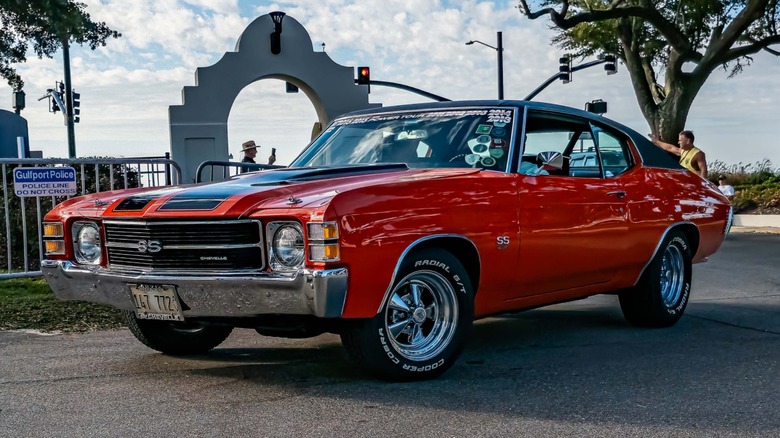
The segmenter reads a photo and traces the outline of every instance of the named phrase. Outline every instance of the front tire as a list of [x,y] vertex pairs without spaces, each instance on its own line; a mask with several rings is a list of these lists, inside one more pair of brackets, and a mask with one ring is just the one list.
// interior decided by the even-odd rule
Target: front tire
[[474,296],[473,287],[465,269],[452,254],[444,250],[428,249],[409,256],[402,264],[395,283],[382,305],[380,312],[374,318],[347,321],[341,335],[342,341],[350,356],[368,372],[382,379],[394,381],[424,380],[437,377],[453,365],[462,349],[473,322],[474,308]]
[[122,310],[122,316],[127,326],[135,337],[149,348],[171,355],[185,355],[206,353],[220,344],[229,336],[233,328],[229,326],[218,326],[195,322],[175,322],[146,320],[136,318],[134,312]]
[[664,240],[658,252],[636,285],[619,293],[619,300],[624,316],[629,323],[636,326],[653,327],[668,327],[674,325],[682,316],[689,300],[692,278],[692,257],[688,241],[684,234],[679,231],[670,231]]

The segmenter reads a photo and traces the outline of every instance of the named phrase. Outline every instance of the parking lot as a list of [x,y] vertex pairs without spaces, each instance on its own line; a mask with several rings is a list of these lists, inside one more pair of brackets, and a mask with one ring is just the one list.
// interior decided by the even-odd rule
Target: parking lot
[[629,436],[780,436],[780,235],[735,233],[709,262],[695,266],[693,295],[684,318],[670,329],[638,329],[625,324],[615,297],[605,296],[479,321],[459,362],[437,381],[395,384],[373,380],[351,367],[336,335],[303,340],[265,338],[249,330],[238,330],[211,355],[183,358],[164,356],[142,346],[126,330],[49,336],[0,331],[0,436],[305,436],[530,436],[624,437]]

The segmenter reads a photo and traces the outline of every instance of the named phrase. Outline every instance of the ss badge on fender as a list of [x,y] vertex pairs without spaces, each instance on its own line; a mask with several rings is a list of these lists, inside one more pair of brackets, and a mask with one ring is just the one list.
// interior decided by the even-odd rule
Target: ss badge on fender
[[509,236],[498,236],[497,239],[497,248],[500,249],[506,249],[510,243]]

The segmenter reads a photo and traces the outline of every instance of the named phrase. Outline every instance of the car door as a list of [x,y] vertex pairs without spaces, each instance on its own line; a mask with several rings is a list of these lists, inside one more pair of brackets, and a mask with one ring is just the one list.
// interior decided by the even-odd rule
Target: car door
[[[606,173],[599,150],[600,141],[608,147],[610,154],[626,153],[626,142],[614,133],[608,133],[601,127],[594,127],[587,120],[565,115],[529,111],[524,133],[523,153],[516,173],[519,203],[519,218],[520,254],[516,276],[517,288],[509,292],[508,299],[606,284],[612,280],[627,247],[628,217],[626,195],[620,176],[629,166],[626,159],[624,168],[620,169],[615,165]],[[563,154],[563,168],[530,170],[529,162],[540,167],[540,156],[549,157],[553,153]]]

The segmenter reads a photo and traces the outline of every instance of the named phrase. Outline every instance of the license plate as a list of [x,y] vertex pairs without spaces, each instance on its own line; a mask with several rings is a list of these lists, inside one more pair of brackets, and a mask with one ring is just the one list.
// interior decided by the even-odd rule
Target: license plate
[[169,285],[153,285],[139,284],[130,286],[131,295],[135,306],[135,314],[137,318],[142,319],[174,321],[184,321],[179,300],[177,296],[175,286]]

